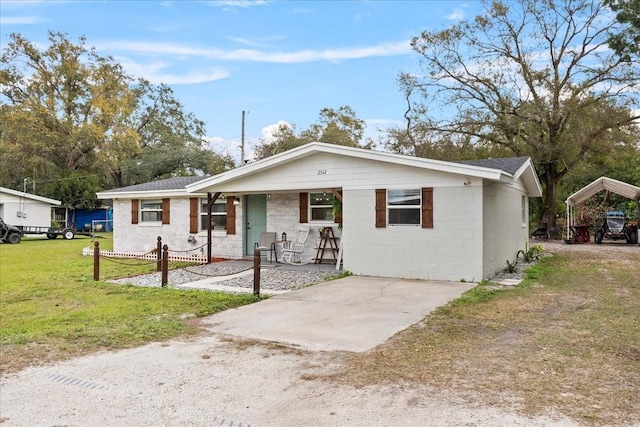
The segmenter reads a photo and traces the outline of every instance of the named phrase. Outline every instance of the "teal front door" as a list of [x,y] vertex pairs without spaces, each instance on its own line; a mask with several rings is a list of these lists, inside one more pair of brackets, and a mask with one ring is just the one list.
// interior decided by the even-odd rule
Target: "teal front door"
[[254,255],[254,247],[255,243],[260,241],[261,233],[266,232],[266,220],[267,216],[266,201],[267,200],[266,195],[262,194],[256,195],[247,195],[245,200],[246,216],[245,234],[246,238],[245,247],[245,255]]

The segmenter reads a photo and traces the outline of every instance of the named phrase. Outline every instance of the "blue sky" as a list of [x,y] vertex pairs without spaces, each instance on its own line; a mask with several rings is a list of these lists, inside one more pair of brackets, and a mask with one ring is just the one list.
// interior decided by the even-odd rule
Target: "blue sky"
[[19,33],[32,42],[46,46],[48,30],[66,33],[75,42],[80,35],[103,56],[111,55],[134,77],[143,77],[155,84],[167,83],[187,110],[205,122],[210,147],[217,152],[239,157],[242,110],[247,111],[245,122],[245,137],[247,153],[281,121],[294,125],[298,132],[317,121],[320,110],[348,105],[367,123],[366,136],[376,139],[377,130],[403,124],[403,113],[406,106],[396,80],[401,71],[416,71],[419,57],[410,50],[409,40],[424,30],[437,30],[478,14],[481,6],[478,1],[153,1],[0,1],[0,44],[5,47],[10,33]]

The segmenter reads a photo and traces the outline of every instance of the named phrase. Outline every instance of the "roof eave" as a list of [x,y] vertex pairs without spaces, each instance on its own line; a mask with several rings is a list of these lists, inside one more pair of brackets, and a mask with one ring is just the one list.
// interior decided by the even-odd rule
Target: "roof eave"
[[530,157],[527,161],[523,163],[514,175],[514,179],[521,179],[523,182],[528,193],[529,197],[542,197],[542,187],[537,175],[535,168]]
[[154,190],[138,191],[116,192],[102,192],[96,193],[97,199],[116,199],[120,198],[127,199],[141,199],[160,198],[183,197],[206,197],[206,193],[188,193],[186,189],[178,190],[172,189],[174,190]]
[[0,187],[0,191],[19,197],[22,197],[46,203],[53,205],[59,206],[63,203],[60,201],[53,199],[28,193],[10,189],[4,187]]
[[187,192],[205,191],[209,188],[276,167],[314,154],[325,153],[349,156],[362,159],[392,163],[472,177],[500,181],[506,173],[496,169],[482,167],[408,156],[329,144],[313,142],[253,163],[240,167],[186,186]]

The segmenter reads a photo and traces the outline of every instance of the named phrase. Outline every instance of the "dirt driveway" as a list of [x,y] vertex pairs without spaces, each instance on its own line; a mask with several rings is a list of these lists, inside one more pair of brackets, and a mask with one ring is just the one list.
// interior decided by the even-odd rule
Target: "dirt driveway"
[[322,380],[322,376],[334,372],[341,364],[342,354],[338,352],[309,352],[271,344],[247,341],[236,342],[222,337],[205,336],[189,341],[175,341],[112,353],[106,353],[80,358],[51,367],[30,369],[3,379],[0,392],[3,426],[84,426],[88,425],[101,426],[193,426],[198,425],[245,426],[487,426],[574,425],[567,420],[529,419],[495,408],[479,407],[465,402],[460,396],[443,394],[421,387],[379,387],[357,388],[340,386]]
[[555,253],[570,252],[586,252],[597,253],[603,258],[617,258],[626,253],[640,253],[640,246],[632,244],[627,244],[622,241],[605,241],[601,244],[590,243],[580,244],[566,244],[560,240],[553,240],[543,241],[533,241],[532,244],[538,244],[544,247],[547,252]]
[[373,386],[357,388],[322,379],[340,370],[347,353],[341,351],[305,350],[295,346],[206,332],[201,336],[188,340],[177,340],[116,352],[107,352],[71,360],[49,367],[36,367],[3,377],[0,384],[0,418],[5,426],[99,425],[104,426],[156,426],[160,425],[177,426],[211,425],[230,426],[415,426],[486,426],[573,425],[568,419],[527,418],[502,409],[477,405],[466,397],[421,386]]

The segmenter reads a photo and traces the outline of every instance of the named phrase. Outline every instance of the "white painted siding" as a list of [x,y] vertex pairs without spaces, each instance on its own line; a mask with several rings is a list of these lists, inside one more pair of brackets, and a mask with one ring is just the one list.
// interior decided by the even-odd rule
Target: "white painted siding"
[[[449,173],[432,171],[400,165],[360,159],[347,158],[325,153],[321,153],[306,157],[295,162],[289,163],[226,183],[216,186],[216,190],[225,193],[259,193],[309,189],[343,188],[348,189],[377,188],[404,188],[408,182],[417,182],[424,181],[427,176],[431,186],[461,186],[466,177]],[[480,183],[479,178],[475,183]]]
[[0,215],[7,224],[19,226],[51,227],[51,209],[52,205],[35,200],[6,193],[0,191]]
[[[529,235],[528,220],[529,201],[523,189],[490,182],[484,182],[484,228],[485,232],[484,241],[484,278],[490,278],[494,273],[507,267],[506,261],[514,262],[518,251],[527,248]],[[525,202],[525,220],[523,223],[521,209],[523,195]]]
[[[434,229],[424,229],[417,226],[389,226],[382,228],[375,228],[375,195],[373,189],[344,191],[343,219],[344,223],[344,269],[357,274],[390,277],[421,279],[458,281],[463,279],[469,281],[482,280],[482,186],[461,186],[446,188],[438,187],[434,188]],[[405,184],[405,188],[429,187],[431,182]]]

